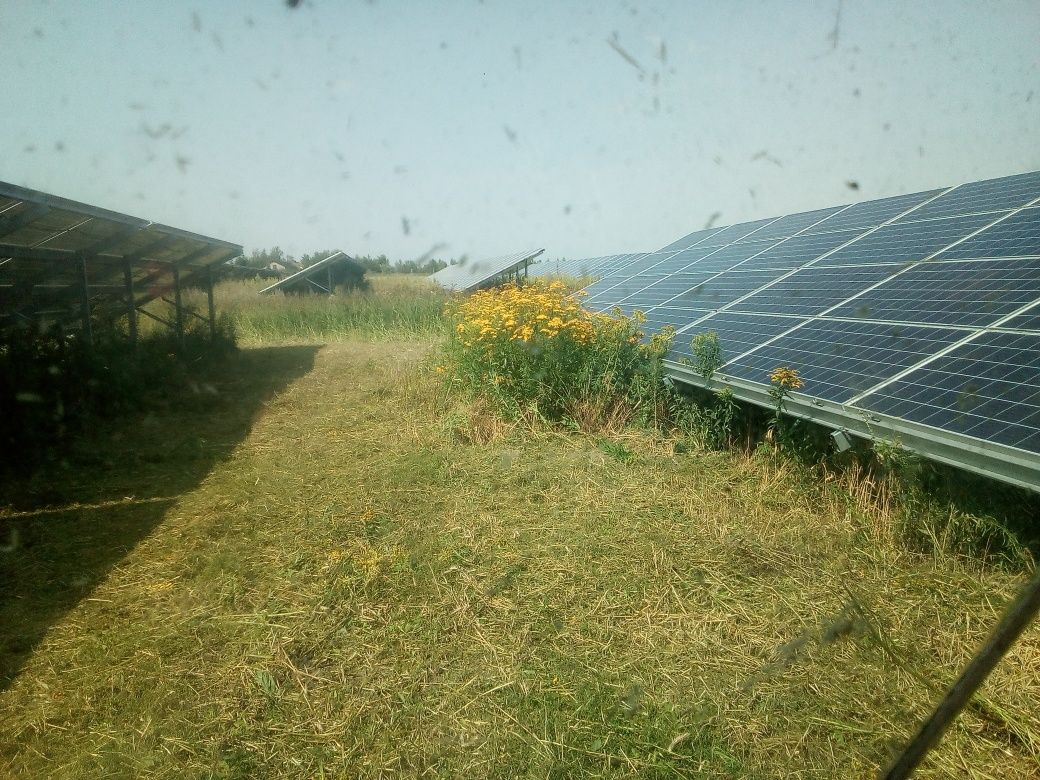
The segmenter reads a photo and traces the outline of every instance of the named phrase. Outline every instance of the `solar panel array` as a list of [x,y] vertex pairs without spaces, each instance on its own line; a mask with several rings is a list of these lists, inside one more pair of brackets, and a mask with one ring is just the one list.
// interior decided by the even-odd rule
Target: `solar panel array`
[[428,277],[448,290],[461,292],[475,290],[488,286],[497,280],[526,267],[534,259],[543,253],[545,249],[536,249],[500,257],[471,261],[466,260],[446,267]]
[[697,232],[608,272],[587,288],[586,306],[598,311],[644,311],[650,333],[671,324],[678,330],[669,365],[675,375],[693,382],[691,338],[699,333],[717,332],[725,361],[718,374],[751,400],[762,402],[770,371],[781,365],[798,369],[805,383],[791,398],[799,414],[848,421],[851,430],[867,434],[879,427],[912,439],[918,450],[1040,490],[1040,172],[1036,172]]
[[131,294],[137,307],[165,294],[169,288],[164,278],[176,271],[181,283],[243,252],[241,246],[0,181],[0,328],[21,325],[28,322],[75,322],[81,318],[85,304],[94,316],[118,316],[126,311]]
[[528,273],[530,277],[542,278],[549,277],[582,279],[593,278],[598,278],[629,263],[646,253],[632,253],[589,258],[572,259],[544,260],[530,267]]

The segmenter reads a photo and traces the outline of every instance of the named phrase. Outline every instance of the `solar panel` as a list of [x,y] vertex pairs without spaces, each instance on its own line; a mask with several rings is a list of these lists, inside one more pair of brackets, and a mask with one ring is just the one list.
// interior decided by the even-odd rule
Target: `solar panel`
[[769,372],[779,366],[795,366],[804,381],[803,393],[840,403],[930,356],[964,336],[962,331],[927,327],[829,320],[814,320],[759,347],[744,356],[726,364],[720,371],[726,374],[768,384]]
[[986,326],[1037,298],[1037,292],[1040,287],[1040,259],[1014,260],[934,262],[921,263],[891,278],[830,313],[834,316],[853,317],[876,320],[964,326]]
[[[783,364],[800,370],[806,386],[791,396],[791,412],[867,436],[895,438],[932,457],[1040,490],[1040,459],[1035,448],[1034,397],[1023,388],[1037,386],[1037,340],[1040,336],[1040,172],[772,218],[691,234],[615,273],[607,272],[589,291],[588,307],[598,311],[643,309],[648,333],[670,325],[678,329],[667,369],[683,381],[703,382],[689,366],[691,337],[711,331],[718,333],[725,363],[718,372],[741,398],[768,405],[769,372]],[[971,425],[951,421],[958,391],[936,373],[949,367],[987,383]],[[980,422],[994,409],[991,426]]]
[[294,292],[311,288],[330,295],[334,293],[334,280],[331,274],[335,266],[344,263],[354,263],[354,260],[341,251],[337,251],[332,254],[298,271],[259,291],[259,294],[266,294],[278,290],[290,290]]
[[829,265],[848,265],[860,263],[874,263],[913,262],[922,260],[949,246],[954,242],[965,238],[994,220],[993,215],[982,214],[955,217],[908,223],[896,223],[883,226],[833,253],[824,261]]
[[790,215],[782,217],[757,230],[742,240],[762,240],[774,238],[783,238],[795,235],[813,226],[838,211],[841,207],[830,208]]
[[721,232],[724,229],[720,227],[696,231],[662,248],[663,252],[682,250],[702,243],[706,243],[711,237]]
[[[177,296],[182,285],[201,279],[211,291],[208,269],[242,253],[241,246],[158,223],[0,181],[0,327],[61,325],[82,328],[90,339],[93,320],[113,321],[124,315],[134,321],[137,309],[150,301],[168,295]],[[177,306],[178,332],[185,309]],[[132,336],[136,323],[130,322]]]
[[938,255],[938,259],[959,259],[993,257],[1011,257],[1040,256],[1040,208],[1029,208],[1012,215],[981,233],[971,237]]
[[674,348],[676,354],[686,358],[692,358],[691,342],[694,337],[700,334],[714,332],[718,337],[722,360],[727,361],[748,351],[806,321],[798,317],[720,312],[704,319],[683,331],[681,335],[676,337]]
[[755,270],[714,275],[694,274],[679,274],[669,277],[638,293],[639,300],[634,302],[630,298],[624,302],[640,306],[653,305],[651,301],[660,299],[660,294],[674,291],[672,296],[666,298],[660,305],[666,306],[716,310],[726,305],[774,280],[784,272],[780,270]]
[[902,266],[892,264],[872,265],[845,267],[805,267],[758,291],[733,305],[732,309],[736,311],[806,316],[817,315],[897,273]]
[[642,253],[637,254],[623,254],[589,258],[546,260],[531,265],[528,270],[528,276],[537,278],[554,277],[562,278],[566,277],[582,279],[591,277],[598,278],[604,271],[615,270],[639,257]]
[[914,220],[973,213],[1004,211],[1022,207],[1040,196],[1040,171],[964,184],[951,189],[911,214],[907,215],[905,219]]
[[858,229],[862,230],[879,225],[906,212],[942,192],[942,190],[931,191],[897,196],[855,204],[842,211],[838,212],[812,227],[808,232],[819,232]]
[[937,428],[1003,444],[1033,453],[1040,453],[1040,335],[988,332],[959,347],[872,393],[858,404],[865,408]]
[[505,256],[473,261],[464,261],[446,267],[428,277],[444,288],[455,291],[471,291],[492,285],[497,280],[526,267],[534,259],[543,253],[545,249],[536,249]]
[[757,269],[766,268],[795,269],[815,260],[859,236],[861,231],[843,231],[834,233],[810,234],[795,236],[772,246],[745,261],[738,267],[742,270],[752,268]]

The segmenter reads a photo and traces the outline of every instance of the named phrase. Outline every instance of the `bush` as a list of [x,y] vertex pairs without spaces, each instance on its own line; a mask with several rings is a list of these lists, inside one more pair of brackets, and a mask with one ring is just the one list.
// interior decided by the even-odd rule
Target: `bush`
[[595,314],[582,308],[578,294],[570,294],[560,282],[537,282],[525,286],[509,285],[480,292],[448,304],[447,312],[453,328],[446,350],[446,363],[450,368],[450,379],[470,393],[491,402],[497,412],[516,419],[530,415],[584,429],[621,426],[632,420],[645,424],[657,424],[666,412],[667,388],[664,381],[662,360],[671,345],[671,331],[644,340],[640,327],[643,317],[638,312],[633,316]]

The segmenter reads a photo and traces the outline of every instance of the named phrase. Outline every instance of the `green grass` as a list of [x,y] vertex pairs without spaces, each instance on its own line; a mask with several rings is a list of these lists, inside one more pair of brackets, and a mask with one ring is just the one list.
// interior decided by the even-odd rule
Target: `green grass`
[[[20,531],[20,547],[1,558],[0,625],[10,680],[0,692],[0,777],[539,777],[840,778],[872,776],[970,657],[1023,577],[1021,570],[942,553],[914,554],[892,534],[893,510],[864,482],[820,482],[810,471],[762,453],[690,451],[676,455],[670,442],[635,432],[610,439],[528,430],[456,404],[425,364],[431,337],[375,339],[365,332],[323,347],[246,348],[205,399],[97,430],[69,456],[67,469],[3,488],[7,525]],[[920,772],[922,778],[1027,778],[1040,773],[1040,632],[1034,626],[1018,643]]]
[[[443,330],[441,312],[448,295],[424,276],[409,274],[374,274],[369,276],[371,290],[364,292],[341,292],[334,296],[312,295],[287,295],[277,292],[261,296],[257,291],[271,284],[270,280],[228,281],[218,284],[215,290],[217,310],[228,313],[243,344],[313,343],[361,337],[382,338],[389,336],[426,336]],[[205,294],[194,289],[185,295],[185,303],[203,312],[206,306]]]

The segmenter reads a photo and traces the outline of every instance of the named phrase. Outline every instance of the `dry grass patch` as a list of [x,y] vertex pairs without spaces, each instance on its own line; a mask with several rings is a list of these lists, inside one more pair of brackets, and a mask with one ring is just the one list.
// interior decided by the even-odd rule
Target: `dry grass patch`
[[[454,436],[440,385],[421,363],[429,348],[415,341],[365,341],[326,346],[311,371],[270,398],[246,437],[200,481],[181,492],[155,525],[47,634],[0,700],[0,774],[48,776],[231,777],[868,777],[912,729],[989,629],[1022,575],[961,560],[912,555],[866,531],[876,522],[843,492],[771,457],[709,452],[674,455],[670,443],[633,433],[609,442],[520,428]],[[1032,777],[1039,771],[1040,635],[1034,627],[1019,643],[983,692],[998,713],[977,708],[965,715],[921,771],[921,777]]]

